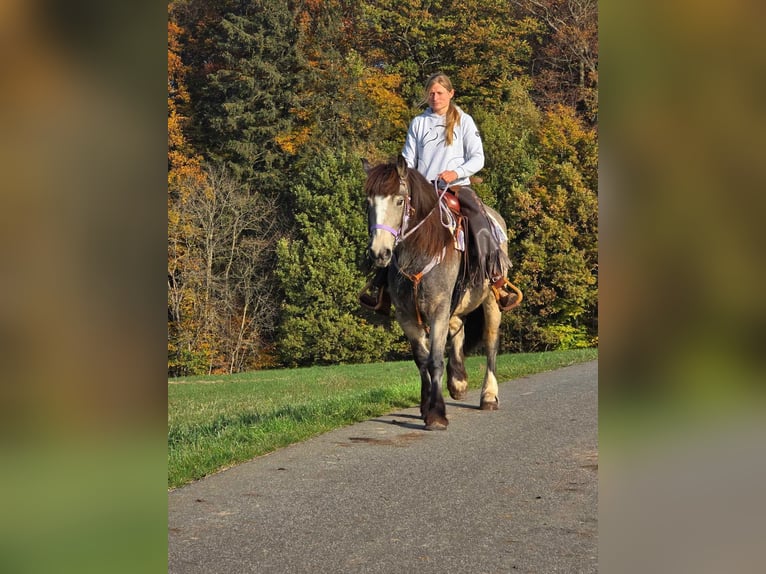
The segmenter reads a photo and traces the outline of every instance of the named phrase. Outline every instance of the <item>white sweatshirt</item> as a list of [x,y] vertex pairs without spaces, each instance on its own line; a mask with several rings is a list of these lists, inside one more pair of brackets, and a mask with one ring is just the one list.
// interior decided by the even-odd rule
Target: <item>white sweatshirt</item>
[[435,181],[439,173],[448,170],[454,170],[459,176],[451,185],[470,185],[469,177],[479,171],[484,166],[484,154],[481,138],[473,118],[458,107],[460,122],[455,128],[452,146],[447,146],[445,139],[446,115],[438,116],[430,107],[411,121],[406,138],[402,154],[410,168],[416,168],[428,181]]

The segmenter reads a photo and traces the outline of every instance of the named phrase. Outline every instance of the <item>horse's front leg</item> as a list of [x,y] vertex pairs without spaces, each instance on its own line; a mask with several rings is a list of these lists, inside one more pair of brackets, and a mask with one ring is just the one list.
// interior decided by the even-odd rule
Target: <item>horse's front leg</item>
[[420,408],[421,416],[425,419],[429,403],[431,388],[431,377],[428,364],[429,356],[428,340],[424,329],[415,322],[404,319],[397,315],[397,318],[410,344],[412,355],[418,369],[421,380],[421,395]]
[[420,410],[421,416],[425,419],[428,407],[431,391],[431,376],[429,368],[429,354],[426,342],[425,333],[422,336],[414,339],[410,339],[410,344],[414,360],[418,368],[421,380],[421,391]]
[[501,322],[501,313],[492,294],[491,299],[484,302],[485,322],[485,327],[483,336],[486,351],[487,367],[481,392],[480,407],[483,410],[497,410],[499,405],[498,390],[498,385],[495,373],[496,371],[496,361],[499,345],[499,330]]
[[450,327],[449,327],[451,343],[447,365],[447,385],[451,397],[456,400],[464,400],[467,396],[468,381],[464,363],[464,349],[465,333],[463,320],[457,316],[453,316],[450,320]]
[[428,361],[428,368],[431,384],[427,411],[424,417],[426,425],[426,430],[443,430],[447,428],[448,423],[442,389],[442,377],[444,370],[444,356],[448,331],[449,318],[447,309],[447,313],[440,314],[438,319],[430,323],[430,351]]

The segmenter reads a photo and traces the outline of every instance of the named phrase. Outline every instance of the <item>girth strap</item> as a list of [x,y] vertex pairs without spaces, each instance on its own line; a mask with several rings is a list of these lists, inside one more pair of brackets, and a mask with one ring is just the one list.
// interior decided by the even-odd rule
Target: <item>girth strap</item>
[[[413,302],[415,307],[417,322],[420,327],[424,326],[418,304],[418,295],[419,285],[423,277],[440,263],[444,258],[446,254],[446,247],[444,247],[442,251],[441,255],[434,257],[422,270],[417,273],[411,274],[407,273],[400,268],[399,271],[413,283]],[[429,330],[427,325],[424,327],[427,334]]]

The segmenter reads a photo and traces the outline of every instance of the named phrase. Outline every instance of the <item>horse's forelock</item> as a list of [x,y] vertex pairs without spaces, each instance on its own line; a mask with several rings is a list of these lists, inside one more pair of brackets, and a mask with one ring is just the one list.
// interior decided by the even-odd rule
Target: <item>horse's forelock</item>
[[[368,172],[365,187],[368,196],[392,196],[400,192],[399,177],[395,163],[384,163],[374,167]],[[412,206],[417,216],[424,217],[434,208],[437,196],[431,184],[415,169],[407,169],[407,182],[410,192]]]
[[395,165],[391,164],[382,164],[372,168],[368,174],[365,188],[369,196],[377,195],[386,196],[392,196],[399,192],[398,176],[396,173]]

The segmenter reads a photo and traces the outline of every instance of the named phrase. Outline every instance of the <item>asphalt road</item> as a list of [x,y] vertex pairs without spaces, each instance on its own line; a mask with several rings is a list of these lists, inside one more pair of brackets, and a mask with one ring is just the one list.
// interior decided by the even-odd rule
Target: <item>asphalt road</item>
[[478,411],[478,391],[471,391],[466,402],[447,399],[448,431],[423,431],[417,408],[402,410],[337,430],[258,458],[169,493],[169,572],[178,574],[251,573],[468,573],[597,573],[597,488],[598,482],[597,387],[597,361],[500,383],[500,411]]

